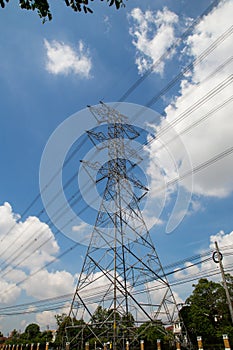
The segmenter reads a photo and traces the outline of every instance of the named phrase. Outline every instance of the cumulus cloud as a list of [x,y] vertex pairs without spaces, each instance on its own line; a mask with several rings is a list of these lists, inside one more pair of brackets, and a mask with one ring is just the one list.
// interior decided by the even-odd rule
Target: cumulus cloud
[[44,44],[46,51],[47,60],[46,63],[46,68],[48,72],[55,75],[62,74],[66,75],[71,74],[75,74],[83,78],[90,78],[90,73],[92,66],[92,62],[88,50],[84,46],[83,42],[80,40],[77,48],[74,48],[65,43],[54,40],[50,42],[45,39]]
[[[158,11],[155,13],[149,10],[144,13],[140,8],[134,8],[130,14],[130,19],[133,23],[130,29],[130,33],[133,38],[133,43],[136,48],[136,63],[140,74],[142,74],[154,65],[154,72],[162,74],[164,69],[164,61],[161,61],[158,65],[156,64],[159,59],[171,45],[175,39],[175,27],[178,22],[178,16],[165,7],[162,11]],[[166,57],[166,59],[170,59],[175,52],[171,52]]]
[[17,284],[13,283],[10,283],[5,281],[0,278],[0,303],[7,304],[15,301],[20,294],[21,292],[21,288],[15,285]]
[[0,262],[1,266],[0,277],[0,302],[6,304],[13,302],[19,297],[23,290],[27,295],[34,298],[43,299],[70,293],[74,289],[75,277],[66,271],[54,271],[50,272],[43,268],[45,264],[53,260],[59,251],[59,247],[55,238],[50,228],[36,217],[29,217],[24,221],[20,219],[20,216],[14,213],[9,203],[4,203],[0,208]]
[[55,317],[58,313],[60,314],[64,313],[63,312],[67,314],[69,310],[65,309],[64,310],[50,311],[46,311],[36,314],[36,322],[40,325],[42,329],[46,329],[49,327],[50,330],[56,329],[57,327],[57,325]]
[[[165,229],[166,233],[170,233],[177,227],[189,210],[194,211],[194,207],[190,206],[191,200],[191,191],[186,191],[186,190],[181,182],[173,181],[179,177],[180,171],[180,167],[184,166],[189,169],[191,166],[191,160],[184,144],[174,129],[171,129],[165,118],[159,126],[153,125],[154,130],[153,132],[156,136],[156,138],[149,146],[147,150],[147,155],[149,162],[146,172],[150,183],[150,190],[151,202],[149,206],[152,210],[146,215],[154,217],[155,209],[157,216],[161,215],[162,211],[166,206],[171,205],[171,198],[173,207],[169,214]],[[174,139],[172,145],[168,144],[170,139],[167,139],[167,133],[163,134],[160,130],[169,130],[169,138]],[[186,182],[192,190],[192,176],[189,176]],[[156,209],[160,207],[160,212]],[[177,196],[173,196],[175,192]]]
[[[54,254],[58,253],[59,248],[54,236],[48,225],[42,222],[36,217],[29,217],[24,221],[19,220],[19,217],[13,213],[12,208],[9,203],[4,203],[4,205],[0,206],[0,238],[1,242],[0,251],[0,260],[8,275],[13,265],[16,268],[19,263],[21,267],[27,268],[30,271],[35,268],[39,268],[54,258]],[[14,279],[17,279],[19,275],[16,275]],[[12,278],[14,272],[12,271]]]
[[233,231],[228,234],[227,234],[222,230],[215,234],[211,235],[210,238],[210,246],[211,248],[215,248],[215,241],[218,242],[219,245],[225,247],[231,247],[233,243]]
[[26,291],[28,296],[32,296],[39,299],[40,298],[44,299],[57,296],[64,295],[70,293],[74,290],[74,278],[69,272],[65,271],[60,271],[50,272],[44,269],[43,269],[27,280],[23,283],[23,287]]
[[67,315],[69,313],[70,305],[71,304],[67,304],[67,306],[55,311],[45,311],[36,314],[36,324],[37,322],[40,326],[42,330],[44,329],[55,330],[53,331],[57,330],[57,324],[55,316],[59,314],[63,314],[63,313]]
[[54,325],[56,323],[55,320],[55,316],[57,313],[53,311],[44,311],[44,312],[37,314],[36,317],[37,322],[43,327],[43,326]]
[[[155,155],[162,164],[165,178],[167,182],[191,170],[197,166],[204,163],[232,146],[233,125],[232,120],[232,89],[231,85],[233,81],[232,72],[232,55],[233,51],[231,33],[232,35],[232,21],[231,16],[233,4],[230,0],[221,3],[198,24],[192,34],[187,38],[186,49],[187,58],[198,59],[200,54],[218,39],[214,50],[196,64],[191,72],[181,80],[179,93],[166,108],[166,116],[161,121],[160,125],[155,128],[159,140],[151,145],[151,154]],[[194,174],[193,184],[188,177],[181,182],[182,186],[189,192],[199,195],[223,198],[231,194],[233,190],[233,171],[232,164],[233,158],[232,154]],[[166,155],[167,151],[171,151],[175,159],[176,168],[170,166],[169,159]],[[186,161],[185,154],[189,154],[192,166]],[[183,146],[178,144],[178,140],[182,140]],[[161,147],[162,142],[166,147]]]

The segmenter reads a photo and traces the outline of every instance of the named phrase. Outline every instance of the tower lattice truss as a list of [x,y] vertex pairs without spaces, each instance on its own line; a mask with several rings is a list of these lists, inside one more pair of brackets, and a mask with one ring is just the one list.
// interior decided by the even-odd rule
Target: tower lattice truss
[[[136,164],[140,163],[139,154],[129,146],[132,140],[136,141],[140,136],[138,128],[130,125],[126,117],[107,105],[101,103],[100,107],[89,107],[91,112],[97,120],[101,131],[95,132],[87,132],[89,137],[97,149],[104,148],[107,159],[101,164],[94,161],[82,161],[83,168],[99,188],[101,196],[101,202],[77,284],[70,311],[70,317],[74,320],[84,320],[76,325],[76,332],[67,328],[66,339],[78,348],[82,348],[83,344],[94,338],[100,348],[104,342],[110,342],[113,349],[125,348],[125,343],[134,344],[140,339],[140,325],[144,324],[148,326],[154,325],[163,332],[177,320],[178,312],[175,300],[152,241],[140,208],[141,204],[146,197],[148,189],[135,174]],[[93,179],[92,172],[97,172],[98,176]],[[84,328],[88,328],[88,333]]]

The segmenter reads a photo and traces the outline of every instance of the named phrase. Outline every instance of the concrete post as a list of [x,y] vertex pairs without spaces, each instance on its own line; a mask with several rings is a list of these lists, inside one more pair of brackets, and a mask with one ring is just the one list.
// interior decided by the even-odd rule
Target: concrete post
[[225,334],[224,333],[223,338],[225,349],[226,350],[231,350],[229,342],[228,336],[229,335]]
[[202,337],[200,336],[197,337],[198,346],[198,350],[203,350]]

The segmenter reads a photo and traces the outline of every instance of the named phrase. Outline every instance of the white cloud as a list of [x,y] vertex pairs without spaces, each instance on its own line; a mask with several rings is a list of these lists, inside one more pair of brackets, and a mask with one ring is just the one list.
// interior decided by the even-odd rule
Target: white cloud
[[14,302],[20,294],[21,292],[21,288],[17,286],[14,283],[10,283],[5,281],[0,278],[0,303],[6,304]]
[[12,270],[12,266],[9,266],[5,273],[3,274],[7,273],[6,274],[4,277],[5,279],[17,284],[19,282],[27,277],[27,275],[24,271],[19,269],[20,268],[13,268]]
[[[156,129],[159,141],[152,144],[151,153],[155,155],[162,164],[166,180],[175,178],[174,167],[169,167],[168,160],[166,156],[167,149],[171,151],[175,158],[177,166],[176,172],[181,175],[190,170],[190,166],[184,157],[184,148],[186,148],[194,167],[207,161],[232,146],[233,125],[232,120],[232,108],[230,103],[220,108],[224,101],[230,101],[232,93],[232,63],[229,59],[233,54],[232,39],[230,35],[226,35],[224,40],[220,41],[219,45],[198,64],[193,67],[193,71],[181,81],[179,94],[166,109],[166,116]],[[233,156],[230,155],[195,174],[193,183],[187,178],[181,182],[185,189],[198,195],[221,197],[227,197],[233,190],[233,170],[232,166]],[[232,24],[231,14],[233,10],[233,4],[230,0],[220,3],[215,10],[203,18],[194,31],[187,39],[186,53],[194,59],[223,34]],[[179,139],[183,141],[184,147],[178,147],[177,139],[173,139],[175,133],[180,134]],[[219,69],[219,67],[226,61],[230,63]],[[210,118],[205,118],[202,122],[198,122],[208,114]],[[179,123],[173,124],[178,118],[182,118]],[[161,148],[161,140],[167,147]],[[167,128],[168,122],[173,127]],[[193,128],[193,122],[198,124]],[[188,128],[191,129],[186,132],[182,132]],[[195,103],[199,108],[194,108]],[[223,89],[219,88],[222,83]],[[215,95],[213,89],[217,90]]]
[[72,227],[72,231],[77,232],[82,232],[88,227],[89,227],[87,223],[83,222],[82,222],[78,225],[76,225]]
[[29,217],[24,221],[20,220],[19,216],[14,214],[9,203],[4,203],[0,208],[0,261],[1,265],[0,278],[0,302],[7,304],[16,300],[20,295],[22,291],[26,292],[28,296],[40,299],[62,295],[70,293],[74,288],[75,278],[68,271],[58,271],[48,272],[43,266],[54,259],[59,250],[58,245],[52,232],[48,226],[36,217]]
[[[8,265],[7,272],[7,276],[11,272],[11,276],[16,282],[19,277],[19,272],[13,277],[13,273],[17,271],[16,267],[20,262],[20,267],[26,268],[30,271],[40,267],[54,258],[54,254],[58,253],[59,248],[54,236],[47,224],[43,223],[36,217],[29,217],[24,221],[17,220],[18,216],[14,214],[9,203],[4,203],[4,205],[0,206],[0,239],[1,243],[0,250],[0,259],[2,266],[1,276],[5,274],[4,270]],[[14,265],[14,271],[10,271]]]
[[[177,135],[178,135],[176,131],[170,129],[166,119],[163,119],[159,126],[154,125],[154,129],[153,133],[158,137],[151,143],[149,143],[148,152],[149,165],[146,170],[150,185],[150,193],[152,201],[149,206],[154,211],[156,208],[156,215],[158,218],[165,206],[173,204],[172,211],[169,213],[165,231],[170,234],[179,224],[190,209],[191,195],[191,191],[187,192],[181,184],[173,181],[175,179],[179,177],[180,169],[181,166],[191,167],[190,159],[183,142]],[[186,181],[192,190],[192,175]],[[161,129],[165,130],[169,129],[169,133],[162,134]],[[169,138],[174,138],[172,145],[168,144]],[[160,210],[160,213],[157,209],[157,206]],[[176,196],[172,195],[176,192]],[[153,212],[151,212],[152,218],[153,216]]]
[[189,272],[185,273],[182,271],[178,269],[176,273],[175,271],[174,277],[177,279],[181,279],[185,277],[187,277],[187,275],[191,277],[191,276],[195,275],[200,272],[198,266],[192,265],[194,264],[190,262],[186,262],[184,265],[184,267],[188,269],[187,271]]
[[36,314],[36,322],[40,325],[42,329],[47,329],[48,325],[49,327],[49,329],[52,330],[57,329],[57,324],[55,316],[59,314],[63,314],[63,313],[68,315],[70,308],[70,303],[66,303],[63,307],[54,311],[45,311]]
[[[215,234],[214,234],[210,236],[210,248],[215,249],[215,242],[217,242],[220,247],[228,248],[231,250],[233,246],[233,231],[227,234],[222,230]],[[227,262],[233,262],[233,256],[229,256],[230,261],[229,259]],[[228,259],[226,256],[226,260]]]
[[[130,33],[133,37],[133,43],[136,48],[136,64],[137,64],[139,73],[142,74],[158,61],[158,60],[172,44],[175,39],[175,26],[178,22],[178,16],[174,13],[170,11],[165,7],[162,11],[158,11],[155,13],[149,10],[144,13],[138,8],[134,8],[131,12],[130,17],[133,21],[133,25],[130,29]],[[162,61],[157,65],[156,63],[154,70],[156,72],[162,74],[164,69],[164,61]],[[170,59],[175,52],[170,52],[165,59]]]
[[77,48],[74,48],[62,42],[59,42],[55,40],[51,42],[45,39],[44,44],[46,51],[47,59],[46,64],[46,68],[49,73],[57,75],[58,74],[62,74],[66,75],[71,74],[75,74],[81,77],[85,78],[89,78],[92,65],[91,59],[88,50],[84,46],[83,42],[80,40]]
[[57,325],[56,324],[55,314],[56,315],[61,312],[59,310],[57,311],[45,311],[36,315],[36,321],[41,327],[45,329],[49,326],[49,329],[56,329]]
[[26,291],[28,296],[32,296],[39,299],[43,299],[57,296],[64,295],[70,293],[74,290],[74,278],[69,272],[65,271],[61,271],[49,272],[46,270],[41,270],[29,279],[23,283],[23,287]]

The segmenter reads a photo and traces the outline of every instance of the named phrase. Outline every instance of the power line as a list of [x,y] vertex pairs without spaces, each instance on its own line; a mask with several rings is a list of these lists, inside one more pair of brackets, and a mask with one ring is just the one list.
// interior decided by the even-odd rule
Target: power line
[[[186,176],[188,176],[187,174]],[[43,210],[44,210],[44,209],[43,208]]]
[[[130,87],[123,95],[119,100],[119,103],[123,101],[129,96],[132,91],[136,89],[142,82],[142,81],[146,79],[160,63],[163,59],[167,57],[173,49],[189,35],[195,27],[202,19],[205,16],[211,11],[215,8],[220,1],[219,0],[215,0],[200,14],[182,34],[176,41],[176,42],[172,44],[158,60],[153,64],[149,70]],[[37,195],[32,201],[26,208],[21,216],[21,218],[25,216],[26,214],[34,205],[40,198],[41,193],[38,193]],[[58,169],[58,171],[53,175],[48,183],[42,190],[41,192],[45,191],[55,179],[62,169]],[[74,150],[73,152],[64,164],[64,166],[66,165],[75,154],[77,150]],[[6,233],[4,237],[1,238],[1,243],[4,239],[12,229],[11,227],[9,231],[9,232]],[[43,211],[44,213],[44,208]]]
[[215,6],[221,1],[217,0],[215,1],[214,1],[194,20],[191,24],[182,34],[165,52],[159,59],[154,62],[148,70],[133,84],[128,89],[119,99],[118,101],[121,102],[125,101],[134,90],[154,71],[156,67],[158,67],[161,62],[170,55],[171,52],[192,32],[195,27],[203,18],[205,16],[214,9]]
[[[62,170],[69,162],[74,156],[83,146],[88,139],[87,135],[86,137],[74,150],[66,160],[61,168],[57,170],[46,185],[45,185],[28,206],[23,212],[21,216],[20,217],[21,220],[27,213],[41,197],[41,195],[44,191],[48,190],[47,189],[58,175],[59,175]],[[15,223],[1,238],[0,242],[3,242],[4,240],[9,234],[16,226],[19,219],[17,219]],[[42,208],[37,215],[37,217],[39,217],[45,212],[45,208]],[[54,197],[54,201],[55,199],[57,197]]]
[[[232,154],[233,150],[233,146],[232,146],[208,160],[198,165],[192,169],[186,172],[167,182],[166,186],[161,187],[157,189],[157,192],[162,190],[168,186],[171,186],[182,180],[187,177],[200,171],[231,154]],[[74,245],[65,251],[57,257],[56,256],[53,260],[46,264],[41,268],[37,270],[16,284],[17,286],[21,284],[39,272],[44,268],[50,265],[54,262],[59,258],[65,255],[79,245],[81,243],[75,243]],[[14,286],[7,290],[5,291],[7,292],[14,287],[16,286]],[[68,225],[71,221],[67,222],[64,226]],[[2,294],[1,292],[0,295]]]
[[[149,105],[156,102],[156,100],[160,97],[174,85],[174,84],[183,74],[189,70],[195,65],[201,62],[205,57],[231,34],[232,34],[232,29],[233,27],[231,27],[226,31],[216,40],[201,54],[189,65],[184,68],[175,78],[163,89],[161,90],[160,94],[154,97],[152,102],[152,100],[151,100],[146,104]],[[75,149],[67,159],[65,162],[64,166],[69,162],[80,148],[87,141],[83,141],[83,144]],[[51,179],[49,183],[45,187],[42,191],[46,189],[60,172],[60,169]],[[48,205],[52,203],[57,198],[61,191],[54,195],[54,196],[48,204]],[[73,180],[76,176],[72,176],[67,182],[64,187],[68,186]],[[44,208],[38,213],[39,217],[45,212]],[[51,220],[48,220],[47,224],[51,224]],[[16,259],[19,255],[19,252],[17,250],[17,255]],[[8,267],[11,262],[7,264]],[[15,241],[14,244],[17,240],[17,237]],[[81,198],[80,195],[79,198]],[[12,243],[11,246],[13,246]]]
[[205,50],[195,59],[178,73],[164,88],[160,90],[158,94],[157,94],[147,102],[146,106],[149,107],[156,103],[159,99],[177,83],[183,76],[189,72],[197,65],[201,63],[204,59],[233,33],[233,26],[231,26],[221,35]]
[[[13,316],[22,314],[33,313],[39,313],[37,312],[56,310],[64,307],[66,302],[70,301],[70,296],[73,294],[67,294],[59,296],[38,301],[10,306],[0,308],[0,312],[1,316]],[[176,274],[181,271],[188,270],[198,265],[203,264],[207,262],[212,261],[212,254],[213,250],[210,250],[204,253],[189,257],[166,266],[164,266],[164,270],[172,266],[176,266],[181,263],[190,263],[194,258],[196,259],[201,257],[211,255],[208,257],[200,260],[190,265],[174,270],[167,272],[166,275],[167,276]],[[184,277],[176,280],[170,283],[172,286],[190,282],[201,278],[213,276],[220,273],[218,271],[216,274],[216,268],[212,268],[207,270],[205,269],[204,274],[202,270],[199,273]],[[106,289],[106,285],[95,286],[95,291],[90,290],[90,294],[86,295],[84,299],[89,298],[88,303],[95,303],[98,296],[103,294]],[[161,288],[157,286],[152,286],[148,289],[151,291],[155,291]],[[140,294],[144,292],[144,288],[139,290],[135,291],[135,294]],[[229,273],[232,269],[228,269],[228,265],[227,264],[226,269]],[[227,248],[222,247],[221,250],[222,251]],[[29,311],[29,307],[33,308]],[[223,256],[227,255],[225,252]]]

